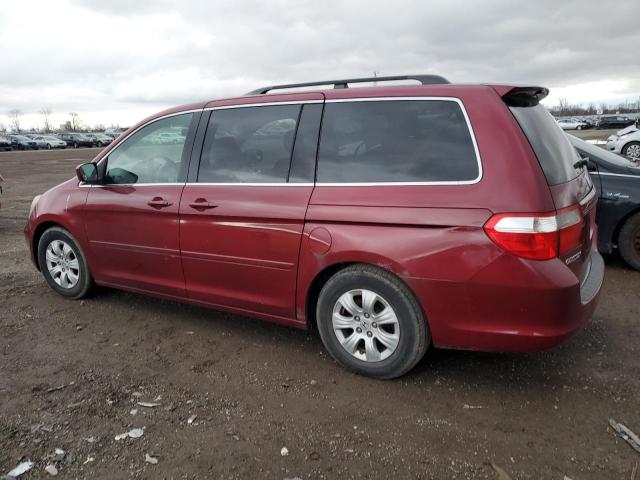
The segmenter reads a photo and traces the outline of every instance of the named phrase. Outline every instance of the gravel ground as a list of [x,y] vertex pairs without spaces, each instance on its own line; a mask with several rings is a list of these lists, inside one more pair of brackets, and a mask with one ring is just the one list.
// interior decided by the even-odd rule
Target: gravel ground
[[[20,479],[47,478],[46,465],[57,466],[59,478],[113,479],[118,478],[276,478],[385,478],[458,479],[497,478],[490,461],[503,468],[514,479],[630,479],[640,456],[607,426],[611,417],[640,434],[640,296],[640,273],[628,269],[615,257],[607,258],[606,280],[593,321],[571,341],[550,352],[515,355],[432,350],[410,374],[396,381],[373,381],[344,371],[327,356],[317,335],[241,317],[109,289],[99,289],[85,301],[67,301],[53,293],[29,261],[22,231],[31,197],[73,175],[73,167],[98,153],[90,149],[24,153],[0,153],[0,171],[7,179],[0,209],[0,477],[26,458],[36,465]],[[116,440],[116,435],[143,428],[143,437]],[[145,461],[147,454],[158,460],[156,465]],[[153,408],[138,402],[158,403]]]

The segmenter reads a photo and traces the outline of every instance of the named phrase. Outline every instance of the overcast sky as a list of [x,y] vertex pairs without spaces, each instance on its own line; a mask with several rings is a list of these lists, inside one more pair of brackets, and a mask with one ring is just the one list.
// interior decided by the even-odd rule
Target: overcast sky
[[455,82],[514,82],[547,86],[552,90],[547,105],[554,105],[559,97],[566,97],[571,103],[636,101],[640,95],[640,1],[562,0],[375,1],[193,0],[0,0],[0,122],[8,125],[7,111],[17,108],[24,112],[22,126],[41,126],[40,108],[49,106],[56,126],[68,119],[68,112],[75,111],[86,124],[128,125],[149,114],[172,105],[241,94],[264,84],[379,74],[438,73]]

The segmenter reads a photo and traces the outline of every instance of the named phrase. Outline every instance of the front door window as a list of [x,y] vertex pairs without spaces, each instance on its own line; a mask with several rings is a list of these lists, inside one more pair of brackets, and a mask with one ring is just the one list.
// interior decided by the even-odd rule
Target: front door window
[[177,183],[183,175],[187,162],[183,157],[187,133],[193,114],[189,113],[168,117],[149,124],[129,137],[112,152],[108,155],[105,183],[110,184],[152,184]]

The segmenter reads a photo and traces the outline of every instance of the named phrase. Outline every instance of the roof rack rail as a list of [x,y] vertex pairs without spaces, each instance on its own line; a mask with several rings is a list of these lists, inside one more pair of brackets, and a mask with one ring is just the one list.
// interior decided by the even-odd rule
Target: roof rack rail
[[451,83],[445,78],[438,75],[402,75],[398,76],[370,77],[320,81],[302,83],[290,84],[274,85],[260,88],[247,93],[246,95],[256,95],[265,94],[272,90],[305,87],[312,86],[333,85],[334,89],[348,88],[348,84],[353,83],[378,82],[405,80],[415,80],[424,85],[431,84],[446,84]]

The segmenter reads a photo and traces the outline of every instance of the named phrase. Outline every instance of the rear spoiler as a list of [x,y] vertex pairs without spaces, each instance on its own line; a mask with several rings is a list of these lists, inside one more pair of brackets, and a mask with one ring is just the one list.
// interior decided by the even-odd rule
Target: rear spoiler
[[508,106],[517,107],[529,107],[538,105],[540,101],[548,95],[549,91],[547,88],[535,86],[517,87],[504,87],[500,86],[494,88]]

